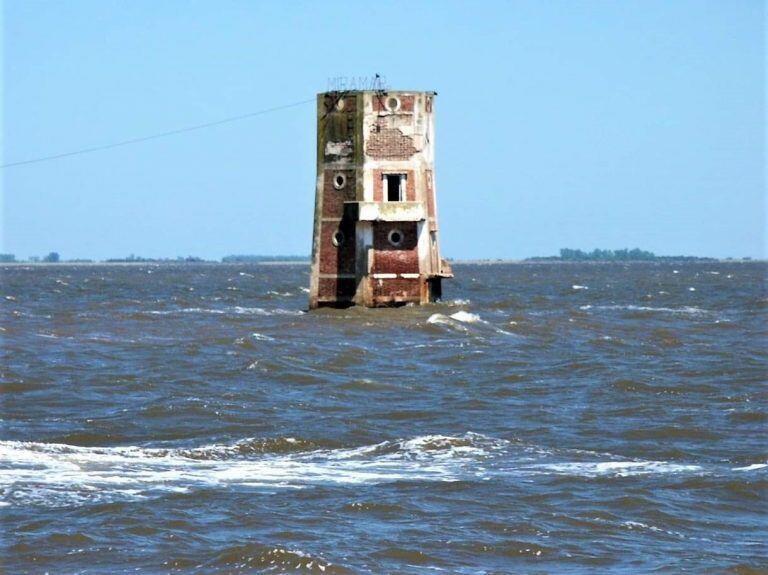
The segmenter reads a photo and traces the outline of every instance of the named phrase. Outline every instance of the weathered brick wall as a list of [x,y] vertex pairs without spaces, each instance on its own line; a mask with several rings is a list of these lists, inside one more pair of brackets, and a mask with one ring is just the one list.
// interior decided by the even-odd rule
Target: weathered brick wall
[[[417,226],[415,222],[375,222],[373,232],[373,244],[374,250],[373,273],[419,273],[419,261],[417,247]],[[400,246],[394,246],[388,241],[389,232],[396,229],[403,233],[403,240]]]
[[[325,221],[321,224],[320,243],[320,274],[355,274],[355,233],[354,222],[346,219],[339,222]],[[333,242],[334,233],[341,231],[344,235],[343,243],[336,247]]]
[[[400,107],[397,112],[400,113],[412,113],[414,109],[415,97],[411,95],[404,96],[396,96],[400,101]],[[373,110],[376,112],[384,112],[389,111],[387,104],[388,99],[393,96],[388,96],[385,94],[373,96]]]
[[[324,173],[322,217],[327,218],[342,218],[344,207],[344,201],[354,201],[356,197],[355,174],[355,170],[332,170],[326,169]],[[345,186],[341,189],[337,189],[334,185],[334,179],[337,174],[343,174],[346,178]]]
[[[393,173],[392,171],[376,169],[377,170],[373,170],[373,187],[374,185],[373,201],[378,202],[384,201],[383,194],[383,180],[382,176],[387,173]],[[394,173],[406,173],[406,201],[416,201],[414,170],[404,170],[406,171],[394,172]]]
[[406,160],[410,158],[419,151],[414,145],[412,138],[403,134],[401,130],[397,128],[393,128],[383,127],[377,124],[369,136],[366,145],[366,154],[375,159],[400,160]]
[[380,304],[390,300],[404,300],[419,301],[421,287],[419,279],[405,279],[399,278],[397,279],[388,279],[380,280],[372,279],[373,295],[375,300],[379,300]]
[[356,287],[356,280],[353,278],[320,278],[318,292],[319,298],[323,300],[350,299],[355,295]]

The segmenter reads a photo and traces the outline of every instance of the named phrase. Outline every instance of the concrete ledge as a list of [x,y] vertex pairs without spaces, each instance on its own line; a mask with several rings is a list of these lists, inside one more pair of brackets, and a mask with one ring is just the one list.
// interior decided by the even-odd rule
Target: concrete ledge
[[345,202],[345,212],[356,221],[375,221],[396,222],[401,221],[406,222],[421,221],[425,220],[425,210],[422,202]]

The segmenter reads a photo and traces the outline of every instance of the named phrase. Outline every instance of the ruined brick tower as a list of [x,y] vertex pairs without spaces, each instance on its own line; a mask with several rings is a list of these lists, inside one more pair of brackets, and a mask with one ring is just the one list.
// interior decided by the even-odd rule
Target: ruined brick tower
[[317,178],[310,292],[310,307],[360,305],[371,307],[428,302],[441,296],[441,278],[452,277],[450,266],[440,258],[434,176],[434,92],[376,91],[348,91],[320,93],[317,99]]

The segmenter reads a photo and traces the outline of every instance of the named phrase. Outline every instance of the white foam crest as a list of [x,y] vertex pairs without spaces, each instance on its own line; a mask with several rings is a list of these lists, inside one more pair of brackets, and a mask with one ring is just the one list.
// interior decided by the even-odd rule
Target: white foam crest
[[71,445],[5,441],[0,443],[0,489],[4,502],[17,505],[36,504],[56,506],[142,498],[167,493],[187,492],[201,487],[222,488],[233,485],[270,488],[300,488],[320,484],[372,484],[399,481],[457,481],[468,474],[477,477],[476,459],[502,446],[503,442],[474,434],[459,437],[429,436],[346,449],[320,450],[273,454],[268,453],[244,454],[242,447],[248,440],[226,445],[211,445],[189,450],[129,447],[80,447]]
[[433,314],[427,319],[427,323],[434,324],[441,324],[460,328],[466,332],[466,328],[460,324],[488,324],[479,315],[461,310],[447,316],[440,313]]
[[686,306],[678,308],[644,306],[628,304],[630,305],[583,305],[578,308],[585,311],[590,309],[605,310],[642,311],[649,312],[696,315],[704,315],[713,313],[711,311],[696,307],[690,306]]
[[751,471],[761,469],[768,467],[768,464],[762,463],[758,463],[742,467],[733,468],[733,471]]
[[572,289],[577,291],[580,290],[587,290],[590,288],[587,286],[583,285],[573,284],[571,287]]
[[275,338],[272,337],[267,335],[255,332],[253,333],[252,333],[250,337],[255,340],[262,341],[275,341]]
[[427,319],[427,323],[430,324],[439,325],[463,332],[468,332],[469,330],[467,326],[457,321],[451,317],[445,315],[440,313],[434,313]]
[[191,314],[215,314],[258,315],[262,316],[283,315],[302,315],[304,312],[300,310],[277,308],[271,310],[259,307],[232,306],[225,308],[204,308],[198,307],[182,308],[174,310],[151,310],[145,313],[153,315],[168,315],[188,313]]
[[479,315],[464,311],[465,310],[461,310],[449,315],[452,319],[466,323],[480,323],[478,322],[487,323],[481,319]]
[[434,313],[427,319],[427,323],[434,324],[442,324],[451,323],[449,317],[443,314],[439,313]]
[[661,461],[600,461],[598,462],[564,462],[530,465],[523,469],[533,472],[553,473],[559,475],[570,475],[590,477],[601,476],[611,476],[620,477],[702,471],[699,465],[678,464]]
[[406,440],[382,442],[378,444],[349,449],[337,450],[329,456],[335,459],[346,459],[362,457],[375,456],[385,460],[400,459],[405,458],[409,460],[434,460],[470,456],[486,456],[507,446],[509,441],[492,438],[479,434],[469,432],[462,436],[426,435]]
[[449,316],[439,313],[432,314],[427,320],[427,323],[436,324],[455,325],[455,322],[466,323],[488,323],[481,319],[479,315],[464,311],[463,309],[454,313]]
[[467,324],[482,327],[486,329],[491,329],[498,333],[514,337],[520,337],[515,334],[492,325],[477,314],[472,313],[461,310],[447,316],[440,313],[433,314],[427,319],[427,323],[441,325],[466,333],[470,331]]

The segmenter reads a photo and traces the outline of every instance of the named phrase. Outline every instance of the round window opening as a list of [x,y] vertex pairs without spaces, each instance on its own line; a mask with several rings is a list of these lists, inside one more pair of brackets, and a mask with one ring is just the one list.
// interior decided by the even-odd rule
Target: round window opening
[[397,111],[400,107],[400,102],[398,98],[394,97],[390,97],[387,101],[387,106],[390,111]]
[[345,238],[344,233],[339,230],[334,233],[332,240],[333,245],[337,247],[343,245]]
[[339,190],[344,188],[346,184],[346,176],[342,173],[335,173],[333,180],[333,184],[335,189]]
[[389,232],[388,236],[388,240],[390,244],[396,247],[402,245],[404,237],[403,233],[399,230],[396,229]]

